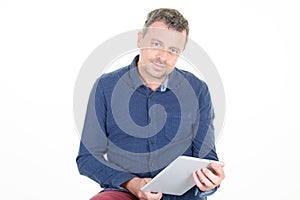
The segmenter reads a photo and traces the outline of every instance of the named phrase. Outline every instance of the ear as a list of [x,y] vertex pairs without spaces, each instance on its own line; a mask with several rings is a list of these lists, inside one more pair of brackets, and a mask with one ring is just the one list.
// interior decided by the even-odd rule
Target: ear
[[141,47],[142,37],[143,39],[143,34],[140,30],[138,33],[137,47],[140,48]]

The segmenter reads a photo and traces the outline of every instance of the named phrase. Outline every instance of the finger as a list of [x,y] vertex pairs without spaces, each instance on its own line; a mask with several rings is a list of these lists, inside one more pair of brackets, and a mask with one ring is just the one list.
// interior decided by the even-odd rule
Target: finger
[[213,187],[214,185],[208,178],[208,176],[207,178],[203,171],[203,168],[202,170],[198,170],[197,173],[198,176],[200,180],[205,186],[209,187]]
[[155,193],[151,192],[145,192],[147,199],[153,199],[157,200],[161,199],[162,195],[162,193],[160,192]]
[[207,168],[204,168],[201,170],[203,174],[204,174],[206,178],[210,180],[210,183],[211,181],[213,185],[217,185],[221,182],[220,177],[219,177],[212,172],[212,171]]
[[152,179],[153,178],[143,178],[143,181],[146,183],[150,182]]
[[[200,177],[202,176],[198,174],[203,173],[200,170],[196,172],[195,172],[193,176],[194,179],[196,184],[201,191],[208,191],[214,188],[213,187],[213,186],[206,185],[206,181],[204,179],[206,178]],[[204,174],[203,176],[205,177]]]
[[205,176],[201,170],[198,170],[196,173],[200,181],[205,187],[209,188],[213,188],[214,186],[212,182]]
[[210,169],[211,167],[212,169],[216,175],[217,176],[221,178],[222,181],[225,177],[225,176],[224,172],[223,167],[225,165],[221,166],[218,164],[214,162],[213,161],[210,165]]
[[161,199],[163,195],[160,191],[158,194],[158,199]]
[[197,174],[196,173],[195,171],[193,174],[193,178],[195,183],[200,190],[205,191],[204,189],[205,187],[203,184],[203,182],[202,184]]

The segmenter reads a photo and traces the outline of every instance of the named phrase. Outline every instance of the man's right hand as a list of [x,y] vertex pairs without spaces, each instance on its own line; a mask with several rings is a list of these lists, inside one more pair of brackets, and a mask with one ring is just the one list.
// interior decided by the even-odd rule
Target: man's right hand
[[151,179],[152,178],[141,178],[135,177],[122,184],[122,187],[126,188],[129,191],[134,195],[140,200],[160,200],[162,197],[162,193],[160,192],[156,193],[146,192],[142,191],[141,188],[148,183]]

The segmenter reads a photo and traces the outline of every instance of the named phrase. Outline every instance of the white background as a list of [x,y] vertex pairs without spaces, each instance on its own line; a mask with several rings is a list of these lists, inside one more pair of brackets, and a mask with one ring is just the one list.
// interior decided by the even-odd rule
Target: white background
[[299,171],[300,167],[298,134],[300,133],[299,122],[299,60],[300,33],[299,24],[299,7],[296,0],[212,1],[139,1],[65,1],[1,0],[0,5],[0,130],[1,137],[0,144],[1,157],[0,172],[0,199],[87,199],[98,192],[99,186],[94,182],[83,176],[79,175],[75,161],[78,149],[79,139],[73,115],[73,91],[77,75],[84,61],[93,50],[103,42],[117,34],[141,27],[149,11],[158,7],[170,7],[179,9],[189,21],[191,30],[190,37],[208,53],[218,69],[224,85],[226,97],[226,118],[221,138],[218,140],[217,147],[220,159],[225,161],[226,178],[218,192],[209,199],[299,199]]

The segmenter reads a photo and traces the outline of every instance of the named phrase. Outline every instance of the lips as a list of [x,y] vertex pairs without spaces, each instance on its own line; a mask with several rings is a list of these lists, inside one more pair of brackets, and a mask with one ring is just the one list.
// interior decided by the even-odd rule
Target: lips
[[160,63],[158,63],[152,62],[154,68],[158,70],[163,70],[167,67],[166,66]]
[[162,68],[166,68],[162,65],[154,64],[153,63],[154,67],[164,69]]

